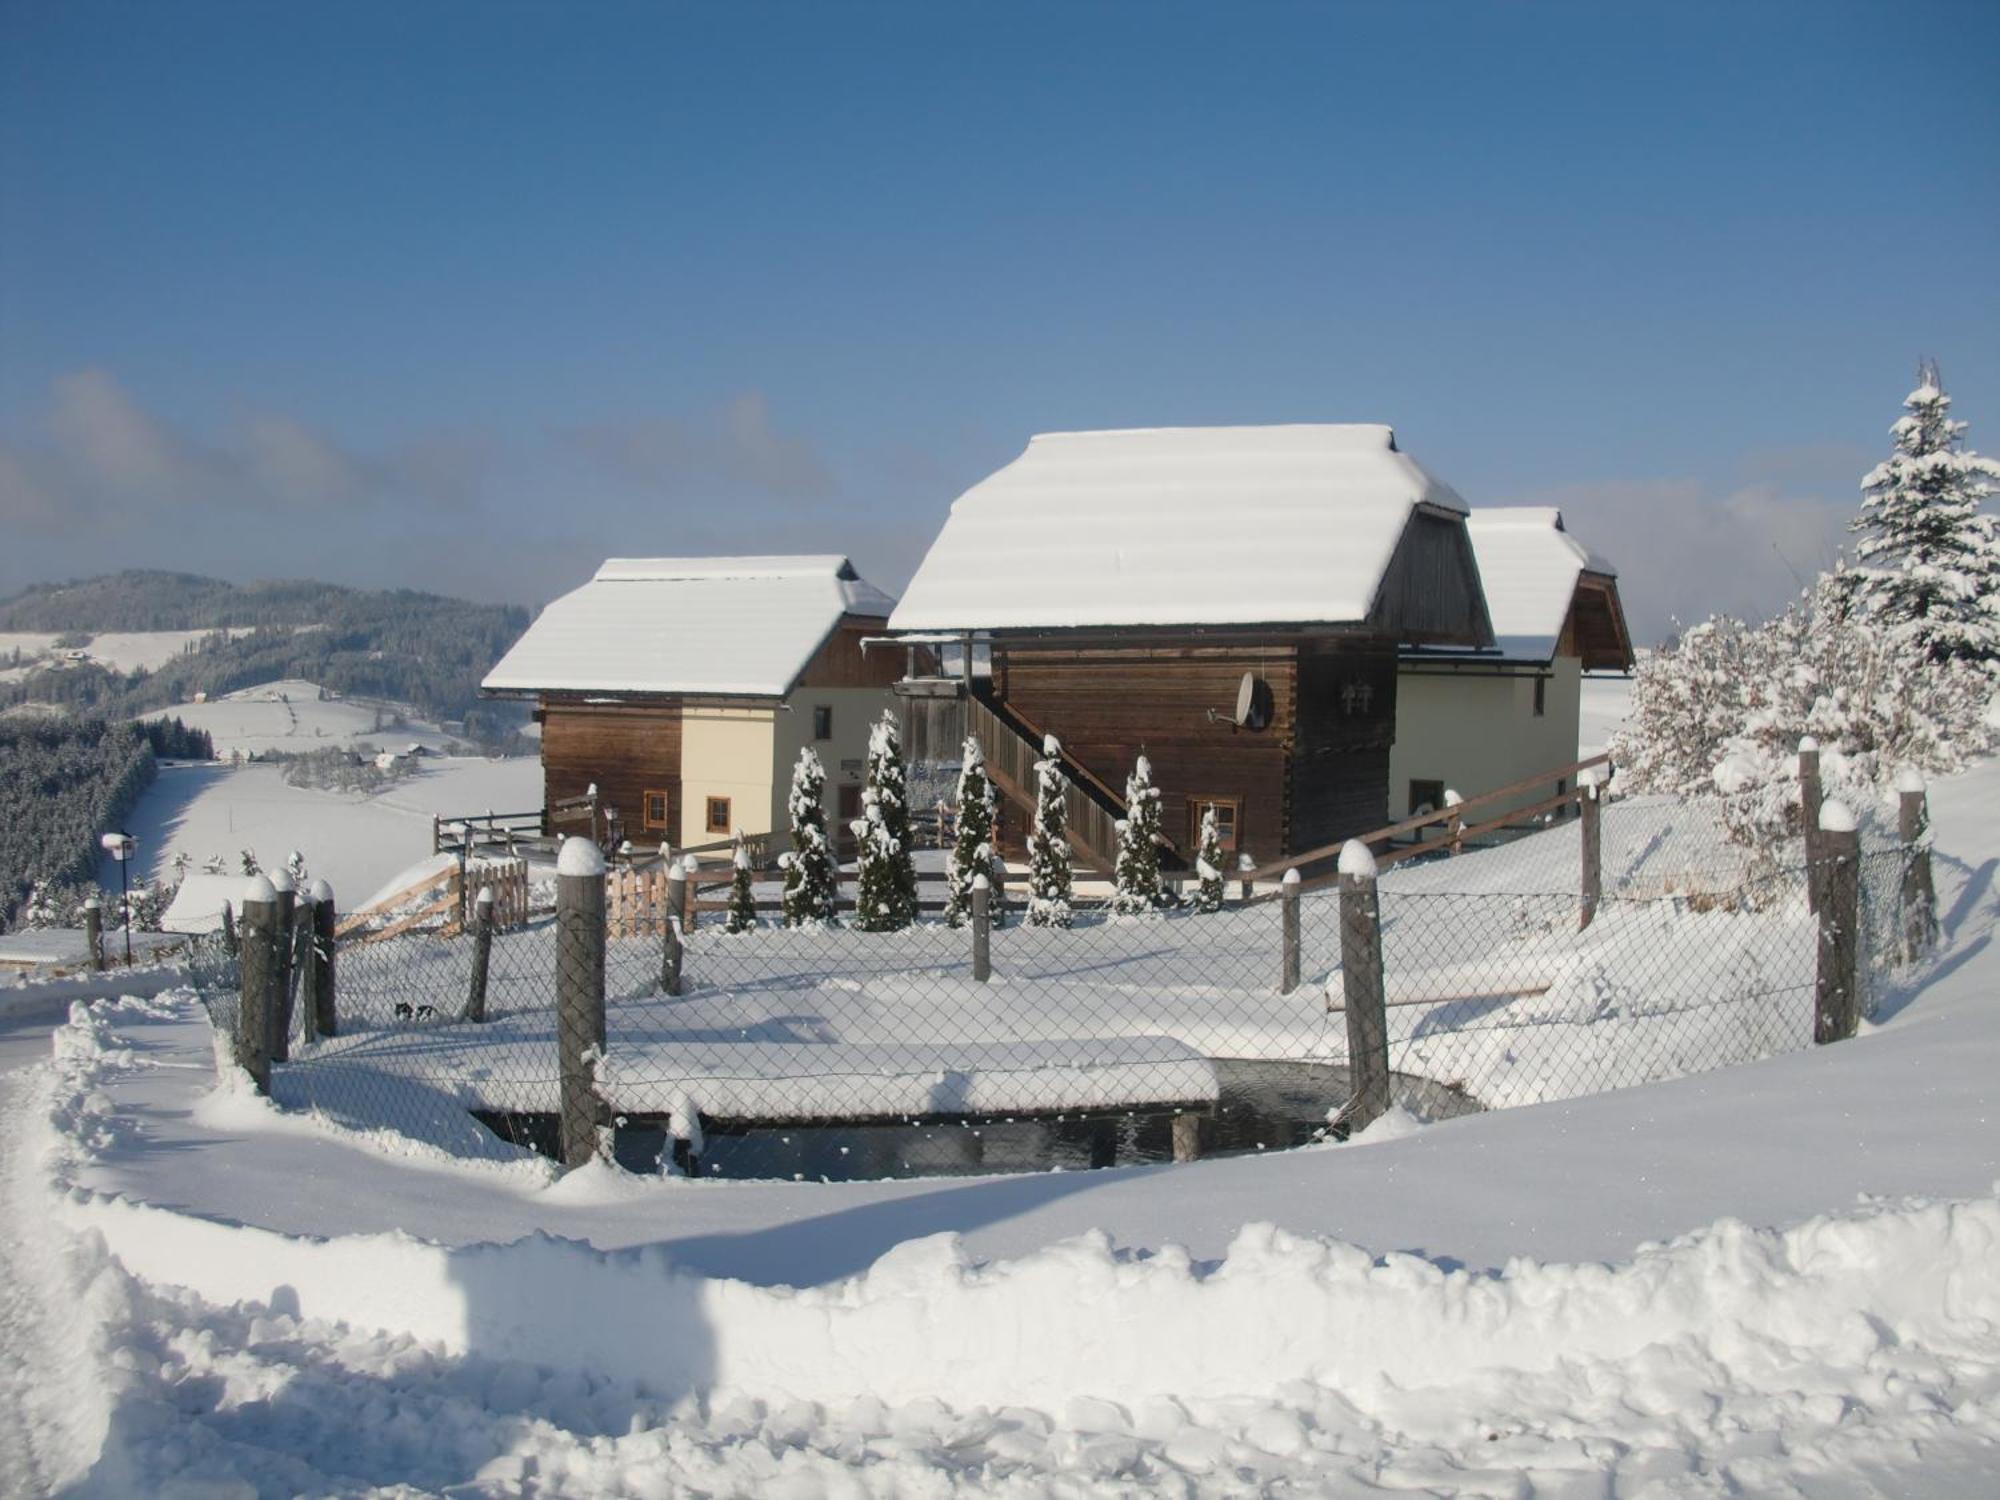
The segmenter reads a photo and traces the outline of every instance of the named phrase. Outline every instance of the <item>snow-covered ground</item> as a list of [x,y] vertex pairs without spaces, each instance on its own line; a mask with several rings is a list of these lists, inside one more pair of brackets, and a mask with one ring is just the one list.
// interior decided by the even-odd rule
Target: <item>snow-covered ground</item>
[[[252,633],[249,627],[232,627],[225,630],[200,630],[99,633],[90,635],[88,643],[71,651],[56,647],[59,636],[52,633],[0,632],[0,681],[11,680],[57,660],[70,659],[95,662],[118,672],[155,671],[212,635],[226,634],[232,638]],[[20,652],[20,665],[12,665],[14,652]]]
[[[484,811],[518,812],[541,805],[541,765],[533,758],[495,759],[441,757],[420,760],[413,774],[370,796],[288,786],[277,765],[167,765],[141,798],[126,824],[139,842],[134,879],[165,877],[176,854],[185,853],[197,871],[213,856],[223,856],[230,872],[238,871],[241,850],[251,849],[266,867],[280,867],[294,849],[305,853],[311,873],[332,883],[339,903],[347,909],[432,852],[431,817]],[[108,861],[99,872],[99,881],[116,890],[118,871]]]
[[[0,1391],[0,1485],[98,1492],[349,1493],[387,1486],[492,1495],[1198,1494],[1989,1495],[2000,1467],[2000,1135],[1991,1082],[2000,1072],[1995,870],[2000,867],[2000,764],[1935,788],[1944,949],[1855,1041],[1657,1085],[1415,1128],[1396,1115],[1351,1145],[1181,1166],[1001,1178],[842,1184],[696,1183],[588,1171],[558,1182],[534,1160],[464,1160],[286,1114],[213,1078],[205,1026],[184,995],[80,1009],[60,1032],[52,1066],[9,1075],[0,1337],[16,1368]],[[48,1015],[0,1031],[0,1059],[25,1060],[24,1036]]]
[[211,734],[219,758],[268,752],[298,753],[318,749],[366,744],[379,750],[401,750],[412,744],[443,753],[459,746],[457,741],[438,726],[414,718],[406,706],[364,698],[321,698],[322,688],[308,681],[287,679],[259,685],[197,703],[180,703],[149,713],[147,717],[176,717]]

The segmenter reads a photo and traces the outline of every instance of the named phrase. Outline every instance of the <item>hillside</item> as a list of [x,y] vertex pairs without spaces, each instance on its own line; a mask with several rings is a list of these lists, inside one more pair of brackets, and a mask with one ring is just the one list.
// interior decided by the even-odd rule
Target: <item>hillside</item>
[[261,582],[243,585],[188,574],[131,571],[97,578],[32,587],[0,603],[0,708],[30,701],[113,715],[134,715],[285,679],[306,680],[344,694],[409,704],[430,720],[465,722],[467,736],[491,742],[508,738],[520,717],[516,709],[479,702],[478,680],[529,623],[521,607],[481,604],[408,590],[364,591],[311,581]]

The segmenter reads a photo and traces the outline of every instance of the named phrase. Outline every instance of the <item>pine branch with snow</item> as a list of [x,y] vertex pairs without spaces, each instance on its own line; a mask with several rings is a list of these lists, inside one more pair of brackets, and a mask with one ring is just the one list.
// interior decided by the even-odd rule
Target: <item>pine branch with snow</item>
[[950,926],[959,927],[971,919],[973,880],[989,870],[993,855],[998,797],[986,769],[983,752],[976,737],[968,736],[963,744],[961,768],[956,791],[956,836],[947,862],[948,886],[946,917]]
[[1843,574],[1841,589],[1857,614],[1875,625],[1906,636],[1934,660],[1965,659],[2000,670],[2000,542],[1992,517],[1979,513],[2000,474],[2000,464],[1961,445],[1967,424],[1952,419],[1935,363],[1921,365],[1918,385],[1904,401],[1905,413],[1891,428],[1895,453],[1863,478],[1863,507],[1850,529],[1858,535],[1855,563]]
[[1114,866],[1115,892],[1112,909],[1121,915],[1137,915],[1157,911],[1163,903],[1159,851],[1161,840],[1161,792],[1153,783],[1149,759],[1140,755],[1125,787],[1127,816],[1118,823],[1118,846]]
[[1072,924],[1072,850],[1067,838],[1066,778],[1061,768],[1059,743],[1051,735],[1044,740],[1044,758],[1036,762],[1037,802],[1034,826],[1029,839],[1028,925],[1068,927]]
[[1215,809],[1211,804],[1204,809],[1201,820],[1196,863],[1198,882],[1193,904],[1197,912],[1212,913],[1220,910],[1224,904],[1225,890],[1223,870],[1225,861]]
[[788,928],[835,921],[837,911],[838,872],[824,811],[825,769],[816,752],[809,746],[802,748],[794,768],[787,804],[791,827],[792,848],[784,860],[783,918]]
[[857,844],[857,885],[855,925],[862,931],[877,932],[897,931],[910,925],[915,916],[915,904],[904,885],[900,871],[908,855],[889,830],[878,795],[872,786],[863,792],[863,816],[850,825]]
[[915,918],[918,896],[907,776],[894,710],[886,710],[871,730],[865,766],[866,791],[864,797],[873,807],[886,835],[896,928],[907,925]]
[[733,853],[733,867],[725,930],[733,934],[753,930],[757,925],[757,918],[750,856],[743,838],[739,833]]

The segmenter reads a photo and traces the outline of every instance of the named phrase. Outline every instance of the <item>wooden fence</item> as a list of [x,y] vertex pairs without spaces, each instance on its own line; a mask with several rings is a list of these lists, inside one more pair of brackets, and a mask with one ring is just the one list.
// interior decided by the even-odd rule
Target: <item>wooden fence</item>
[[525,926],[529,918],[531,886],[527,862],[520,859],[454,863],[342,918],[334,931],[338,940],[349,942],[374,942],[426,927],[434,927],[441,935],[456,936],[468,929],[479,890],[490,887],[494,896],[494,927],[502,931]]

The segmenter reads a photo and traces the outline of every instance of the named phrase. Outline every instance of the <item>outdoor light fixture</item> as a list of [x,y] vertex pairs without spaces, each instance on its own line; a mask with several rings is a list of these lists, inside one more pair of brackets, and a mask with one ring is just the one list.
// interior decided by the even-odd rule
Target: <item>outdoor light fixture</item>
[[136,840],[127,832],[121,831],[103,833],[99,843],[118,863],[121,876],[121,912],[124,931],[125,957],[127,968],[132,966],[131,927],[131,914],[129,902],[129,861],[136,846]]

